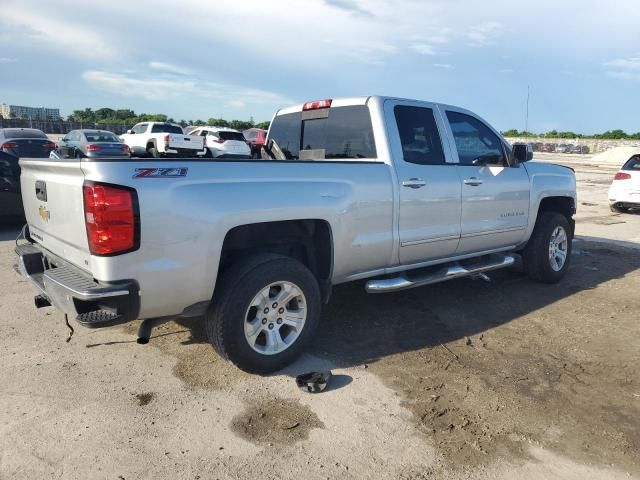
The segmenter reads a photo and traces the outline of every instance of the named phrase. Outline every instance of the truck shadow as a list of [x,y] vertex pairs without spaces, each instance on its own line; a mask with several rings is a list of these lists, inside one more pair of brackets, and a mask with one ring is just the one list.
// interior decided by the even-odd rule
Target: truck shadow
[[[342,368],[372,363],[387,356],[433,347],[480,334],[585,291],[591,290],[607,282],[621,278],[640,268],[640,245],[628,242],[607,242],[601,238],[575,239],[571,268],[560,284],[550,285],[533,282],[523,274],[510,270],[490,272],[491,283],[479,280],[461,279],[389,294],[366,294],[363,281],[335,286],[330,304],[324,306],[320,324],[308,353],[280,373],[293,376],[303,371],[328,369],[330,365]],[[208,343],[201,319],[176,320],[191,331],[184,345]],[[608,315],[612,305],[602,303],[602,316]],[[562,314],[571,315],[571,310]]]
[[[557,285],[540,284],[529,280],[525,275],[512,271],[496,271],[491,274],[491,284],[480,280],[462,279],[395,293],[371,295],[364,292],[364,282],[336,286],[330,304],[325,307],[320,327],[310,353],[342,367],[366,364],[390,355],[436,346],[484,332],[583,291],[593,289],[606,282],[622,277],[640,268],[640,251],[637,244],[628,243],[628,249],[619,242],[611,244],[576,239],[571,267],[565,279]],[[609,313],[608,305],[602,304],[602,316]]]

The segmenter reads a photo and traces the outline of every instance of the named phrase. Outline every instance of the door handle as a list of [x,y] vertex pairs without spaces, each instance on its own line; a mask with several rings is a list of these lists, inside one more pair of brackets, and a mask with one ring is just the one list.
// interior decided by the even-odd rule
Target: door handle
[[482,180],[475,177],[470,177],[472,178],[465,179],[464,182],[465,185],[476,186],[483,184],[483,182]]
[[419,178],[411,178],[411,179],[403,181],[402,184],[403,187],[411,188],[415,189],[420,188],[426,186],[426,181],[423,180]]

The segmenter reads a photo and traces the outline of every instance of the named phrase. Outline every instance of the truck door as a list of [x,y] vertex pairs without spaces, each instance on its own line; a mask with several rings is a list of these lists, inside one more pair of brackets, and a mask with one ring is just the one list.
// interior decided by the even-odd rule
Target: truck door
[[441,133],[444,127],[433,103],[389,100],[385,102],[385,116],[390,146],[397,175],[399,198],[399,259],[401,264],[412,264],[452,256],[455,252],[460,238],[461,188],[456,166],[451,160],[448,145],[443,146]]
[[445,106],[444,116],[451,136],[455,141],[454,152],[458,158],[458,170],[462,192],[461,238],[457,250],[458,255],[514,246],[523,240],[528,222],[530,185],[526,169],[520,165],[510,166],[507,160],[508,149],[497,133],[481,120],[468,112]]

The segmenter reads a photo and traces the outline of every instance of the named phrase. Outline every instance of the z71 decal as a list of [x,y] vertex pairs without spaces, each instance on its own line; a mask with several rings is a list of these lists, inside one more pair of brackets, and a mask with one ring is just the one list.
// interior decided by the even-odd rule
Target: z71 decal
[[187,174],[188,168],[181,167],[177,168],[158,168],[149,167],[145,168],[136,168],[133,178],[166,178],[185,177]]

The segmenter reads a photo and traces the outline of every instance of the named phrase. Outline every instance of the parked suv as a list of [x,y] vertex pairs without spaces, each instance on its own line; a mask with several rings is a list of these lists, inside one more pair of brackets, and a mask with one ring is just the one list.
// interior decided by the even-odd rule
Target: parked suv
[[198,127],[190,132],[191,135],[204,137],[204,143],[207,150],[206,157],[226,157],[249,158],[251,155],[251,150],[244,136],[240,131],[228,128],[220,127]]

